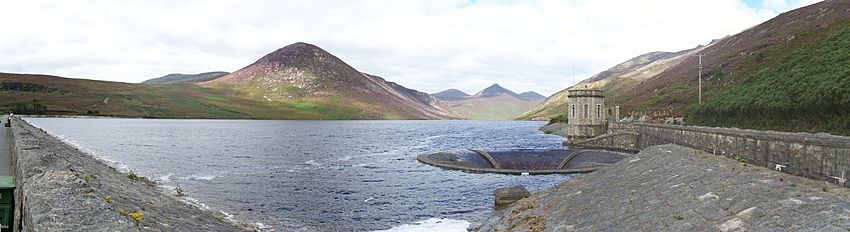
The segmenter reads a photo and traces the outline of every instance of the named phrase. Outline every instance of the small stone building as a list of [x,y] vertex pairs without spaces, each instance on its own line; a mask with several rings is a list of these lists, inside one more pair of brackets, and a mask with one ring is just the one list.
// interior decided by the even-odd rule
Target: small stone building
[[600,90],[586,89],[576,89],[572,90],[568,90],[568,98],[569,106],[567,114],[568,122],[567,140],[586,139],[607,133],[608,122],[607,118],[609,111],[604,104],[604,91]]

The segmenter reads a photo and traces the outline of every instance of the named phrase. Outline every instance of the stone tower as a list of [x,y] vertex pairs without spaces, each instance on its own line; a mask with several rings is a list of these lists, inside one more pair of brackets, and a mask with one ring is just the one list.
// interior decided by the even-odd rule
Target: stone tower
[[604,104],[604,91],[600,90],[586,89],[575,89],[573,90],[568,90],[568,94],[569,108],[567,113],[568,123],[567,139],[571,140],[592,138],[593,137],[607,133],[607,120],[608,110]]

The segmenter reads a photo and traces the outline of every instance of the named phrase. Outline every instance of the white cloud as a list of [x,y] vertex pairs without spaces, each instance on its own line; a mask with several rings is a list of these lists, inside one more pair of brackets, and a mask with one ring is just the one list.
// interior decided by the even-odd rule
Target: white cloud
[[210,71],[235,71],[269,52],[291,43],[301,41],[319,45],[359,69],[421,91],[434,92],[448,88],[456,88],[472,93],[495,82],[516,91],[533,90],[548,95],[634,56],[651,51],[676,51],[694,47],[753,26],[780,13],[813,2],[809,0],[765,0],[757,10],[737,0],[690,1],[674,0],[640,1],[603,1],[599,0],[479,1],[473,3],[458,0],[424,1],[367,0],[359,1],[271,1],[7,1],[0,4],[0,71],[49,74],[63,76],[129,82],[137,82],[171,73],[196,73]]

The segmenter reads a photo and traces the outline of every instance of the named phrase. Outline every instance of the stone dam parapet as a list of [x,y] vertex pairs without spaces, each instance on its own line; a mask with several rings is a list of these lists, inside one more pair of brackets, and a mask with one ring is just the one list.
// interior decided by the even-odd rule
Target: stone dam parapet
[[566,145],[572,147],[632,151],[638,151],[653,146],[673,143],[705,151],[716,155],[720,155],[751,164],[770,168],[775,170],[819,180],[831,181],[845,187],[850,187],[847,181],[850,176],[850,137],[820,134],[765,131],[731,128],[718,128],[691,126],[644,124],[636,124],[632,126],[619,126],[619,132],[605,134],[591,139],[568,141]]
[[730,128],[718,128],[687,126],[639,124],[637,128],[639,135],[636,142],[641,149],[656,145],[673,143],[705,151],[717,155],[721,155],[751,164],[767,167],[779,171],[815,179],[831,181],[845,187],[850,187],[846,181],[850,174],[850,137],[837,136],[825,134],[797,133],[753,130]]
[[246,231],[247,227],[238,226],[219,215],[188,204],[176,197],[165,192],[152,181],[122,173],[89,155],[16,117],[12,123],[12,145],[14,173],[17,184],[15,192],[15,231]]

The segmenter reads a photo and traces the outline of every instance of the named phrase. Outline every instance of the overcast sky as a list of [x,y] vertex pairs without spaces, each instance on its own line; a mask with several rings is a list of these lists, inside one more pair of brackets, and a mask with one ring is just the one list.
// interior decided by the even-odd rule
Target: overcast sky
[[54,1],[0,1],[0,72],[48,74],[69,77],[128,82],[137,82],[171,73],[195,73],[211,71],[235,71],[276,49],[295,42],[306,42],[320,46],[361,71],[380,76],[410,88],[431,93],[453,87],[471,94],[495,82],[518,92],[532,90],[548,96],[625,60],[647,52],[684,50],[741,31],[771,18],[782,12],[816,2],[811,0],[699,0],[614,1],[596,0],[487,1],[447,0],[407,1],[401,0],[271,1]]

